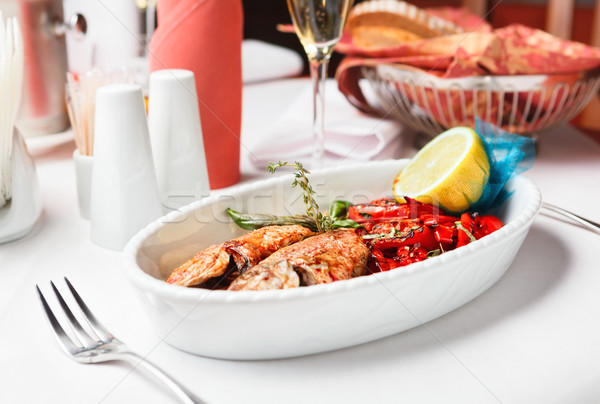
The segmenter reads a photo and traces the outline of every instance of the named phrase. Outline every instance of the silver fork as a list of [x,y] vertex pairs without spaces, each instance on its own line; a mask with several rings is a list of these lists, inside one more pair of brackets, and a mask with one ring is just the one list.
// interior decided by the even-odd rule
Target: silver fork
[[554,205],[547,203],[542,203],[542,208],[564,216],[570,219],[580,225],[600,235],[600,223],[597,223],[589,219],[582,217],[571,212]]
[[75,334],[75,338],[70,337],[63,329],[43,295],[38,285],[35,285],[45,312],[58,343],[68,355],[78,362],[87,363],[96,363],[115,360],[122,360],[130,362],[135,366],[141,365],[170,388],[182,402],[196,404],[205,403],[163,371],[137,354],[133,352],[121,341],[112,335],[95,317],[81,298],[66,276],[64,279],[77,304],[79,310],[87,321],[88,331],[85,330],[65,301],[52,281],[51,286],[66,317]]

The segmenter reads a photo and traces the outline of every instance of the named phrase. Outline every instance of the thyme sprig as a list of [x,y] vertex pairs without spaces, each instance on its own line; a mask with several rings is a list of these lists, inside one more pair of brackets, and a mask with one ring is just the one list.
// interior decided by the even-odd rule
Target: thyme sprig
[[322,214],[319,210],[319,207],[314,198],[315,192],[309,182],[307,176],[310,172],[303,167],[302,163],[297,161],[294,163],[283,162],[279,161],[278,163],[270,163],[267,167],[267,171],[272,174],[279,168],[286,166],[292,167],[296,170],[294,174],[294,180],[292,184],[292,188],[299,186],[304,191],[303,198],[306,209],[306,214],[315,219],[318,232],[322,232],[323,230],[324,218]]
[[346,218],[348,208],[351,204],[345,201],[334,201],[331,206],[329,211],[329,215],[325,215],[320,212],[319,206],[314,197],[316,193],[310,184],[307,175],[311,173],[298,161],[291,163],[279,161],[278,163],[270,163],[267,167],[267,171],[274,174],[277,169],[285,166],[294,168],[296,170],[294,174],[294,180],[292,184],[292,188],[299,186],[304,191],[303,200],[306,207],[306,215],[314,220],[318,232],[323,232],[332,230],[338,228],[355,228],[363,226],[354,221]]

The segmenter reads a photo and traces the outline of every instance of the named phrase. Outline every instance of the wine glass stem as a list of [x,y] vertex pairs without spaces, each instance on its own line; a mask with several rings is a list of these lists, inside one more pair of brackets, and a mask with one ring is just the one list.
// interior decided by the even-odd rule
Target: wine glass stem
[[310,70],[313,86],[313,146],[314,144],[312,168],[319,168],[324,166],[324,105],[325,87],[327,76],[327,68],[330,56],[329,54],[319,53],[309,58]]

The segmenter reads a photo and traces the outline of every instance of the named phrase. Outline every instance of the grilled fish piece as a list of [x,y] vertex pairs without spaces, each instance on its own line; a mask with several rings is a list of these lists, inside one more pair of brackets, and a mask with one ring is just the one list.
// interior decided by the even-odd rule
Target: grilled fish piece
[[184,286],[191,286],[200,284],[207,280],[224,274],[230,262],[230,255],[225,251],[223,244],[211,246],[200,252],[173,271],[166,280],[169,283]]
[[281,289],[295,288],[300,286],[300,279],[293,266],[288,261],[284,261],[274,262],[256,266],[248,270],[241,275],[230,285],[229,290],[258,290]]
[[[344,229],[325,233],[307,239],[303,241],[281,249],[271,255],[249,271],[244,272],[229,285],[229,290],[252,290],[279,289],[323,283],[329,283],[362,275],[365,269],[369,255],[369,250],[358,234],[353,230]],[[298,274],[300,283],[296,284],[295,279],[290,273],[290,268]]]
[[311,230],[299,225],[291,225],[289,226],[269,226],[258,229],[239,237],[218,245],[213,245],[202,251],[173,271],[167,279],[168,283],[184,286],[200,285],[210,279],[222,276],[229,272],[234,271],[239,275],[260,262],[279,249],[302,240],[314,234]]

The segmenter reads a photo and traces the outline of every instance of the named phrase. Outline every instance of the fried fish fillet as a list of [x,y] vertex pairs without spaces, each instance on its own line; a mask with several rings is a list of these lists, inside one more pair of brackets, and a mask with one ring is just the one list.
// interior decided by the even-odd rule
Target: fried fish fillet
[[281,289],[296,288],[300,286],[300,278],[294,267],[288,261],[284,260],[285,261],[273,262],[253,267],[240,276],[230,285],[229,290],[260,290]]
[[[281,249],[271,255],[250,270],[245,272],[235,279],[229,287],[228,290],[251,290],[280,289],[324,283],[329,283],[362,275],[366,267],[369,254],[369,250],[361,238],[354,230],[345,229],[324,233],[307,239],[303,241]],[[298,275],[298,280],[293,276],[292,271]]]
[[279,249],[302,240],[314,234],[311,230],[299,225],[292,225],[288,226],[269,226],[258,229],[239,237],[218,245],[213,245],[200,252],[177,268],[169,276],[166,281],[171,284],[186,286],[200,285],[210,279],[225,275],[228,269],[233,270],[240,274],[257,264]]

